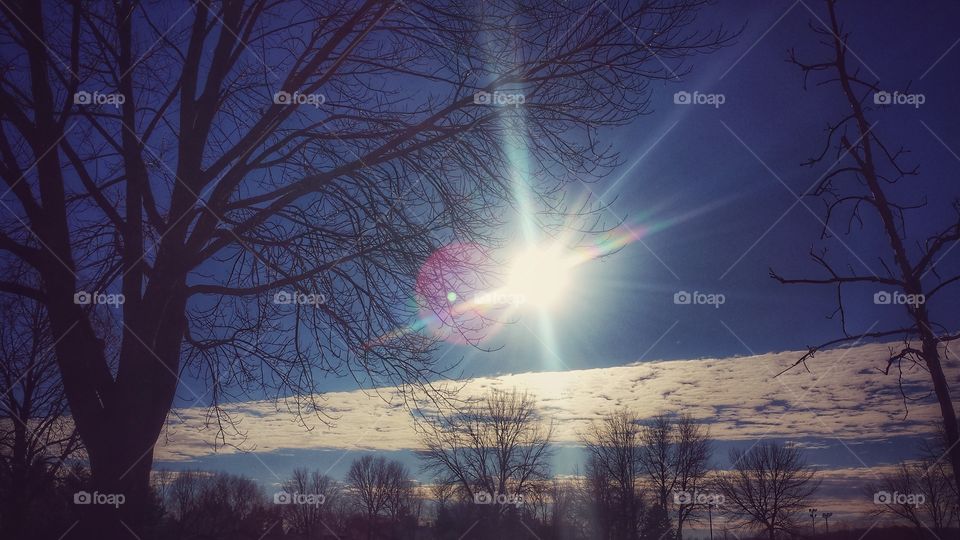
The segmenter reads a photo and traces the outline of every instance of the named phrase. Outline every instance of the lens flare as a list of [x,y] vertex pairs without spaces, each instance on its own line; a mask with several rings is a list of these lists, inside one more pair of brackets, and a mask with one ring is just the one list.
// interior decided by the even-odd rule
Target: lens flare
[[404,327],[395,329],[368,343],[366,347],[373,347],[413,334],[457,344],[479,344],[497,334],[505,325],[531,314],[542,318],[567,307],[565,300],[578,283],[588,277],[579,275],[576,268],[587,262],[612,253],[645,236],[650,229],[641,225],[623,225],[591,244],[569,250],[562,241],[518,247],[511,251],[504,263],[497,263],[488,251],[477,245],[466,243],[452,243],[435,251],[422,266],[416,281],[413,303],[418,312],[417,318]]

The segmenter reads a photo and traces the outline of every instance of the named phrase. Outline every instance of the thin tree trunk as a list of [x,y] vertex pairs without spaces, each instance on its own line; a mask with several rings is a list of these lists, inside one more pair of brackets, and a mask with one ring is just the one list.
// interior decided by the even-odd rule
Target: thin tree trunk
[[[840,30],[835,11],[835,4],[832,0],[828,4],[833,32],[839,81],[855,117],[863,150],[861,166],[864,178],[872,195],[895,259],[902,280],[905,284],[905,293],[915,295],[923,294],[922,286],[911,265],[903,242],[898,233],[893,213],[877,175],[872,150],[870,128],[858,97],[852,87],[845,61],[845,46],[838,38]],[[908,305],[908,311],[920,335],[924,361],[929,371],[940,408],[955,484],[960,489],[960,432],[948,385],[942,368],[938,347],[939,343],[930,326],[925,306],[921,304],[912,308]]]
[[956,412],[953,406],[948,384],[941,364],[937,341],[935,337],[931,336],[923,341],[923,356],[933,382],[935,393],[937,397],[943,422],[950,463],[953,471],[953,478],[956,486],[960,487],[960,442],[960,431],[958,427]]

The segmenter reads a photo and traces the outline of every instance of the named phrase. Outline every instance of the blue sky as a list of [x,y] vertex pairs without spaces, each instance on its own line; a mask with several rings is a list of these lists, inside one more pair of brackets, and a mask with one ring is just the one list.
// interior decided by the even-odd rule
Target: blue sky
[[[604,200],[613,201],[607,217],[655,227],[671,223],[610,257],[584,265],[562,311],[552,315],[556,331],[554,353],[543,354],[536,323],[527,319],[496,339],[506,347],[496,353],[474,353],[457,346],[450,357],[467,356],[471,375],[532,369],[578,368],[611,365],[639,359],[692,358],[799,349],[840,335],[837,321],[825,319],[835,307],[833,289],[780,285],[768,277],[768,267],[796,276],[819,274],[807,253],[812,245],[829,247],[840,269],[848,262],[861,272],[881,272],[877,257],[887,249],[876,223],[867,222],[864,231],[840,237],[847,248],[835,241],[819,242],[823,205],[812,197],[799,204],[791,191],[802,194],[827,168],[798,165],[821,149],[825,124],[841,116],[846,103],[836,87],[809,85],[805,92],[801,71],[785,61],[791,46],[811,61],[823,56],[806,24],[820,24],[803,5],[786,2],[744,2],[715,5],[708,23],[734,27],[749,22],[737,45],[694,60],[694,71],[682,81],[654,85],[652,114],[609,136],[609,142],[621,151],[625,166],[611,176],[612,182],[589,186],[597,195],[616,182]],[[903,10],[890,4],[841,3],[851,35],[851,48],[880,79],[880,88],[901,89],[908,85],[928,98],[922,108],[892,107],[874,113],[878,130],[891,146],[904,145],[912,152],[907,159],[920,165],[921,175],[895,191],[913,203],[926,194],[930,206],[908,218],[911,235],[918,239],[951,218],[950,199],[955,198],[960,140],[957,68],[960,64],[957,48],[941,58],[958,37],[950,26],[936,23],[960,12],[960,6],[943,2],[924,10]],[[865,288],[851,295],[848,316],[854,329],[897,322],[904,310],[872,304],[873,289]],[[679,290],[723,293],[727,301],[720,309],[673,305],[673,294]],[[726,101],[721,107],[674,105],[673,93],[682,90],[724,94]],[[960,310],[943,302],[931,306],[939,317],[957,327]],[[947,257],[943,262],[957,269],[959,257]]]
[[[796,48],[801,58],[817,61],[829,53],[806,26],[825,20],[822,6],[814,2],[736,2],[712,6],[698,24],[705,27],[746,28],[734,45],[691,60],[692,72],[679,80],[653,83],[650,112],[629,125],[603,132],[604,140],[619,151],[624,164],[605,181],[581,188],[610,204],[604,216],[610,226],[624,219],[634,231],[649,231],[613,255],[581,265],[561,307],[549,315],[550,333],[536,315],[529,313],[484,344],[500,350],[488,352],[461,345],[444,345],[439,354],[465,376],[611,366],[639,360],[720,357],[800,349],[840,336],[838,321],[828,319],[835,306],[832,287],[782,286],[767,276],[770,266],[790,277],[821,276],[807,254],[811,247],[828,248],[836,267],[877,274],[883,270],[878,258],[889,251],[877,223],[866,219],[864,229],[836,240],[819,241],[824,204],[813,198],[796,199],[835,162],[828,158],[822,165],[808,169],[799,164],[821,150],[825,125],[842,115],[846,102],[835,86],[817,87],[815,74],[804,91],[802,71],[786,62],[788,49]],[[929,207],[907,216],[911,238],[921,239],[951,218],[960,152],[960,102],[957,98],[960,49],[954,29],[939,22],[960,14],[960,5],[937,1],[920,11],[867,2],[847,2],[840,5],[854,57],[861,60],[865,79],[876,73],[880,87],[924,93],[927,102],[921,107],[895,106],[872,112],[875,128],[893,147],[904,145],[910,152],[905,161],[919,166],[921,175],[890,189],[903,202],[917,202],[926,195]],[[905,318],[903,308],[873,305],[874,288],[848,289],[847,316],[852,330],[889,326]],[[679,291],[724,294],[722,307],[674,305],[673,295]],[[725,102],[719,107],[673,104],[677,91],[723,94]],[[942,301],[929,304],[937,320],[954,329],[960,324],[960,309]],[[355,388],[354,379],[328,377],[323,386],[331,391]],[[942,260],[943,269],[960,269],[960,252]],[[191,392],[181,392],[177,405],[191,404]],[[203,384],[184,375],[184,382],[190,387]],[[838,221],[832,230],[844,233]]]
[[[468,377],[612,367],[640,361],[732,357],[795,350],[840,336],[838,321],[825,318],[833,311],[834,289],[780,285],[768,277],[769,266],[794,277],[816,275],[819,270],[806,255],[811,246],[828,247],[837,267],[877,272],[886,247],[876,223],[867,219],[862,230],[837,240],[819,241],[823,204],[809,197],[798,203],[795,195],[808,189],[834,160],[809,169],[799,165],[822,148],[825,125],[841,116],[846,105],[836,86],[817,86],[814,74],[804,91],[802,72],[786,62],[788,49],[795,48],[801,58],[816,62],[827,53],[806,26],[826,17],[815,2],[735,2],[712,6],[701,24],[746,28],[735,45],[693,60],[693,72],[681,80],[654,84],[651,113],[623,128],[603,133],[606,140],[621,152],[624,164],[607,182],[589,186],[610,203],[609,222],[625,219],[634,227],[652,231],[612,256],[582,264],[560,309],[549,315],[553,333],[546,335],[537,316],[526,316],[490,340],[502,349],[488,353],[460,345],[446,345],[440,353]],[[920,175],[890,189],[902,200],[915,203],[925,195],[930,206],[907,217],[910,237],[921,239],[952,217],[949,201],[957,196],[960,143],[960,47],[955,26],[945,22],[960,20],[960,4],[934,1],[919,9],[905,9],[892,3],[844,2],[839,9],[866,79],[878,78],[880,88],[923,93],[926,102],[921,107],[893,106],[872,112],[877,131],[894,147],[902,144],[912,151],[905,160],[920,165]],[[859,455],[871,466],[900,460],[916,449],[917,432],[861,441],[855,457],[834,434],[810,434],[813,460],[827,468],[859,467]],[[264,478],[263,460],[281,470],[302,457],[326,468],[344,452],[319,448],[197,458],[189,465],[237,470]],[[874,288],[850,289],[847,316],[853,330],[895,324],[903,314],[902,307],[873,305]],[[673,304],[677,291],[724,294],[725,302],[720,308]],[[726,98],[720,107],[674,104],[675,91],[721,94]],[[935,317],[952,329],[960,326],[960,309],[943,298],[931,305]],[[355,389],[352,379],[329,379],[324,385],[332,392]],[[943,260],[944,268],[960,269],[960,250]],[[403,459],[415,465],[408,450],[396,450]],[[179,405],[189,405],[189,393],[181,391]],[[855,441],[857,433],[841,433]]]

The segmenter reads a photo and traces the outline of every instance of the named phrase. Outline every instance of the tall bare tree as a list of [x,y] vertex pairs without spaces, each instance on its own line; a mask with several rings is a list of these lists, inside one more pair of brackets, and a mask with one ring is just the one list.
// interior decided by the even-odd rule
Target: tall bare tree
[[935,535],[943,535],[956,519],[960,519],[960,502],[949,464],[942,459],[946,452],[945,436],[941,425],[937,425],[937,436],[922,444],[918,459],[901,462],[892,473],[881,475],[877,482],[867,485],[864,491],[868,499],[872,498],[875,505],[873,515],[891,515],[916,527],[919,534],[925,536],[927,530],[933,530]]
[[[894,185],[918,174],[918,169],[904,164],[906,150],[891,143],[870,119],[877,104],[886,101],[878,82],[869,82],[850,58],[847,32],[838,19],[835,0],[826,0],[829,26],[810,26],[830,52],[824,61],[804,63],[792,50],[789,59],[807,75],[823,73],[825,84],[836,85],[848,110],[842,118],[828,126],[826,141],[821,152],[805,163],[811,166],[819,164],[835,149],[836,161],[805,195],[822,199],[826,207],[821,238],[836,237],[834,230],[838,225],[849,234],[855,224],[885,241],[888,250],[880,259],[883,269],[879,276],[863,264],[867,272],[855,271],[852,263],[846,265],[825,250],[811,251],[810,256],[823,269],[822,276],[806,278],[785,278],[771,268],[770,275],[781,283],[822,285],[836,288],[837,305],[834,314],[839,319],[843,336],[810,348],[794,365],[803,364],[823,348],[868,339],[903,338],[903,346],[891,352],[885,368],[901,370],[904,362],[920,364],[928,371],[939,406],[955,483],[960,486],[960,428],[942,361],[946,344],[960,338],[956,321],[946,315],[956,304],[947,291],[956,291],[960,274],[938,272],[952,267],[947,258],[960,239],[960,197],[952,202],[955,216],[944,222],[937,231],[923,239],[908,233],[908,217],[922,213],[929,216],[925,200],[907,201],[895,195]],[[904,325],[859,331],[847,327],[844,295],[851,287],[872,286],[875,294],[902,295]],[[939,321],[934,318],[934,305],[942,302],[944,313]]]
[[903,521],[915,527],[919,536],[927,536],[926,531],[930,530],[936,535],[942,534],[952,523],[956,516],[956,502],[950,486],[952,478],[939,474],[934,459],[922,459],[918,461],[900,463],[894,472],[882,475],[878,481],[868,484],[864,490],[864,495],[873,500],[874,508],[871,514],[875,517],[887,515]]
[[736,448],[729,452],[733,470],[721,472],[716,479],[716,486],[724,498],[722,509],[738,527],[755,528],[764,531],[770,540],[774,540],[778,531],[788,531],[794,527],[796,515],[807,507],[809,500],[819,486],[815,471],[807,465],[798,447],[764,441],[745,451]]
[[381,456],[376,457],[368,454],[354,460],[346,476],[347,487],[363,512],[368,538],[373,538],[373,532],[380,517],[384,517],[394,523],[409,512],[413,497],[412,492],[413,485],[408,469],[397,461],[388,460]]
[[640,432],[641,450],[639,458],[642,472],[652,487],[661,508],[665,511],[676,508],[676,536],[682,538],[683,524],[704,506],[698,502],[698,492],[704,485],[708,471],[711,452],[708,429],[689,414],[670,415],[660,414],[649,421]]
[[549,510],[542,519],[543,523],[548,523],[550,527],[558,537],[563,537],[565,531],[574,531],[576,527],[574,516],[574,509],[577,495],[576,482],[570,478],[554,478],[545,485],[546,498],[548,502]]
[[308,538],[334,531],[340,523],[333,509],[337,507],[337,500],[341,495],[341,486],[333,479],[319,471],[309,471],[305,468],[295,468],[289,479],[281,487],[290,495],[295,495],[282,507],[281,514],[288,529]]
[[[546,424],[540,415],[533,396],[513,390],[509,392],[495,389],[482,398],[472,401],[459,410],[444,411],[442,416],[421,424],[423,446],[427,448],[419,453],[425,470],[432,472],[441,482],[456,484],[461,500],[470,502],[487,500],[496,518],[527,495],[534,482],[545,480],[549,475],[550,442],[553,430],[552,423]],[[507,505],[495,500],[498,494],[509,498]]]
[[586,465],[588,494],[593,500],[595,520],[599,522],[597,527],[606,538],[628,540],[638,538],[644,515],[644,506],[641,492],[642,480],[641,458],[643,454],[640,418],[624,408],[593,422],[585,433],[580,437],[587,450],[588,460]]
[[[215,405],[247,394],[275,396],[282,407],[323,421],[318,382],[324,373],[350,374],[362,384],[400,384],[409,389],[441,372],[433,337],[406,331],[422,306],[410,306],[420,265],[440,246],[455,241],[490,247],[503,240],[502,222],[517,193],[519,171],[525,196],[541,209],[544,228],[581,208],[563,200],[564,186],[605,175],[620,162],[614,152],[597,144],[599,129],[622,124],[647,112],[651,80],[676,78],[687,70],[686,58],[724,45],[731,36],[721,32],[700,33],[690,26],[707,0],[651,0],[640,3],[537,0],[532,2],[310,1],[229,0],[174,3],[10,0],[1,4],[0,173],[7,187],[0,233],[0,257],[27,265],[36,280],[2,280],[0,290],[42,302],[49,317],[58,364],[73,418],[89,453],[96,489],[127,496],[119,512],[91,504],[81,526],[102,537],[125,537],[138,528],[147,502],[153,450],[185,371],[205,380],[210,392],[189,389],[200,403],[211,400],[218,426],[231,426]],[[116,358],[109,357],[92,316],[111,311],[120,340]],[[97,302],[106,293],[124,295],[109,306]],[[528,155],[520,172],[512,148]]]

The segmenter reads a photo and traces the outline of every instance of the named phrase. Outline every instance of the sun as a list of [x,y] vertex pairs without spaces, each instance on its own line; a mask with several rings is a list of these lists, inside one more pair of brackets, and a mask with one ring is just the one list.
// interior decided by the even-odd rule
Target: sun
[[516,296],[520,305],[527,307],[549,310],[558,308],[568,295],[573,279],[573,260],[558,244],[549,246],[535,246],[519,251],[511,260],[505,289],[508,294]]

